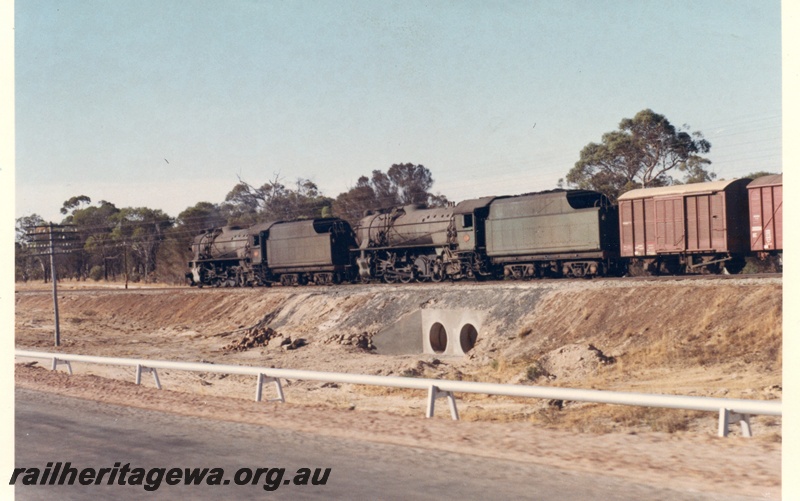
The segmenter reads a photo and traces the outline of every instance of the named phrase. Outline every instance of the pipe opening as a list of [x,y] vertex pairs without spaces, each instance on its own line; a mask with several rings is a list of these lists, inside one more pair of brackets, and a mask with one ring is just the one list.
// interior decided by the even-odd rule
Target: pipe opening
[[429,335],[430,344],[433,351],[438,354],[443,353],[447,347],[447,334],[446,330],[442,324],[436,321],[431,327]]
[[477,339],[478,333],[476,328],[472,324],[466,323],[462,328],[460,334],[460,342],[462,350],[465,353],[469,352],[475,345]]

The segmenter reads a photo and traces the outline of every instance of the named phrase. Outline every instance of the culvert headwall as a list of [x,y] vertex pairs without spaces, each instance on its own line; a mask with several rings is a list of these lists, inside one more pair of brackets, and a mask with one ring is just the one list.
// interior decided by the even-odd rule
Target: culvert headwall
[[462,356],[468,353],[473,349],[479,338],[486,312],[466,309],[423,309],[421,313],[421,330],[423,349],[423,353],[445,355]]

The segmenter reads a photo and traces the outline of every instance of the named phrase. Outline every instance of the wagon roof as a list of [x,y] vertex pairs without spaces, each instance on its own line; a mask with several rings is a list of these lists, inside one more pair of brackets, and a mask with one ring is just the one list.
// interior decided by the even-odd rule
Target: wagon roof
[[759,177],[752,181],[748,186],[748,188],[753,188],[763,186],[775,186],[782,185],[782,174],[777,174],[775,175],[770,175]]
[[618,197],[618,200],[626,200],[671,195],[680,195],[698,193],[706,193],[723,191],[735,184],[747,183],[749,179],[744,178],[742,179],[736,179],[679,185],[651,188],[642,188],[629,191]]

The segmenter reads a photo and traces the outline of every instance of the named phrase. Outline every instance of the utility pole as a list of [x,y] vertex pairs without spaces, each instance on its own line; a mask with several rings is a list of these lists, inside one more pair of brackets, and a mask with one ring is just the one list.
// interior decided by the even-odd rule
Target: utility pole
[[53,295],[55,329],[55,345],[56,347],[60,346],[60,332],[59,317],[57,295],[57,279],[55,261],[55,247],[53,225],[51,222],[49,225],[49,239],[51,271],[51,279]]
[[[28,238],[32,249],[45,251],[33,255],[49,255],[54,309],[55,337],[54,343],[56,347],[60,346],[60,330],[57,289],[57,275],[55,258],[56,254],[66,254],[75,249],[80,239],[78,234],[74,231],[74,227],[66,227],[62,225],[54,225],[52,222],[47,224],[28,229]],[[45,233],[47,238],[43,238]]]

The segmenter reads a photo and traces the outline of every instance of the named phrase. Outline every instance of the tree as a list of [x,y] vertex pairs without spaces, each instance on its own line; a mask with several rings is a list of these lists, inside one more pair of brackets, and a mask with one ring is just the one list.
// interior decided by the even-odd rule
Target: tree
[[333,203],[333,213],[353,224],[363,217],[364,211],[386,208],[409,204],[426,204],[430,206],[445,206],[448,202],[446,196],[439,194],[435,195],[429,192],[434,182],[431,172],[424,165],[404,164],[393,164],[386,173],[379,170],[373,170],[371,178],[364,176],[359,177],[355,186],[346,192],[340,194]]
[[774,175],[780,174],[778,173],[766,171],[758,171],[751,173],[744,176],[742,177],[747,178],[754,180],[760,177]]
[[103,276],[107,280],[110,273],[110,268],[118,253],[111,232],[117,216],[120,211],[113,203],[102,200],[95,206],[79,208],[80,203],[91,203],[88,197],[81,196],[72,198],[64,203],[62,213],[67,214],[68,210],[72,211],[64,220],[64,224],[74,224],[84,244],[82,251],[76,251],[71,253],[68,260],[71,264],[71,274],[77,278],[87,278],[92,267],[101,266],[103,270]]
[[216,204],[208,202],[198,202],[193,207],[188,207],[178,215],[176,222],[176,229],[180,230],[182,236],[188,236],[190,241],[195,235],[206,229],[214,228],[224,226],[227,222],[220,207]]
[[[635,188],[665,186],[674,184],[711,181],[716,175],[706,170],[711,161],[699,155],[710,152],[711,145],[700,132],[690,133],[687,125],[677,130],[664,116],[645,108],[630,119],[623,119],[619,125],[619,130],[603,134],[601,143],[591,143],[585,146],[580,153],[580,158],[566,176],[569,186],[584,189],[592,189],[603,193],[613,200],[623,193]],[[676,173],[683,173],[683,179],[676,179]]]
[[130,245],[133,269],[142,276],[145,282],[149,282],[151,273],[157,269],[157,261],[156,257],[167,230],[172,227],[173,221],[161,210],[142,207],[136,208],[125,208],[120,211],[116,219],[117,223],[112,232],[113,237],[124,245]]
[[433,179],[430,170],[421,165],[414,165],[410,163],[403,164],[395,164],[390,167],[387,174],[398,195],[401,204],[426,204],[430,195],[428,191],[433,184]]
[[82,195],[72,197],[68,200],[64,202],[60,211],[61,213],[66,215],[71,210],[73,211],[77,208],[82,204],[90,204],[91,200],[88,196]]
[[246,225],[258,222],[282,220],[287,221],[303,218],[312,218],[321,217],[323,208],[332,204],[333,200],[321,194],[316,184],[309,180],[300,178],[296,182],[294,189],[288,188],[279,181],[277,174],[274,179],[257,188],[242,180],[229,192],[221,208],[229,223]]
[[37,214],[33,214],[29,216],[24,216],[16,219],[15,232],[15,281],[27,281],[33,279],[47,279],[49,270],[46,259],[45,259],[30,247],[29,235],[33,228],[47,224],[42,217]]

